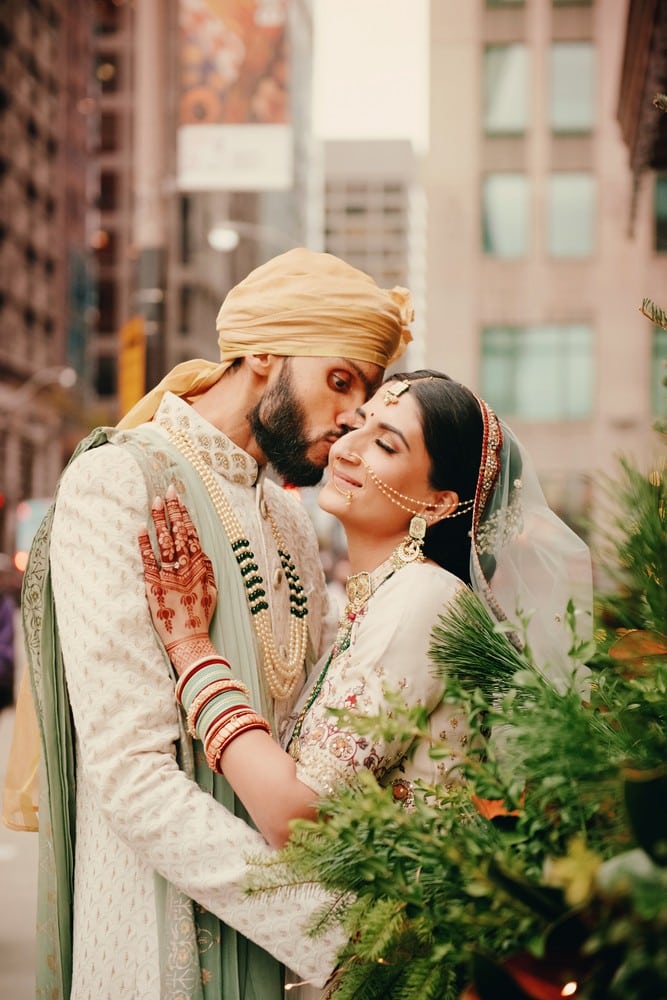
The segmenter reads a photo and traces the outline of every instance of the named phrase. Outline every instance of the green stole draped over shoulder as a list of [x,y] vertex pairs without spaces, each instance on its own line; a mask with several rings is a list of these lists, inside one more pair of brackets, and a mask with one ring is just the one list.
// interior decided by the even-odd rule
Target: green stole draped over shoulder
[[[40,861],[37,928],[37,996],[66,999],[70,995],[72,975],[72,929],[76,804],[75,741],[58,633],[49,566],[49,545],[55,501],[35,535],[23,584],[22,609],[30,676],[41,736],[40,805],[39,811]],[[108,442],[128,449],[139,464],[146,483],[149,501],[173,483],[189,510],[207,554],[213,562],[217,583],[224,600],[219,601],[210,629],[212,642],[233,663],[235,675],[249,687],[251,703],[271,721],[273,714],[261,671],[241,577],[227,537],[197,472],[160,432],[147,425],[127,432],[100,427],[82,441],[73,456]],[[160,950],[161,1000],[279,1000],[283,995],[283,967],[265,951],[235,932],[156,873],[155,892]],[[190,739],[181,716],[177,756],[180,768],[233,814],[251,822],[225,779],[208,768],[201,744]],[[148,529],[154,539],[154,529],[147,509]]]

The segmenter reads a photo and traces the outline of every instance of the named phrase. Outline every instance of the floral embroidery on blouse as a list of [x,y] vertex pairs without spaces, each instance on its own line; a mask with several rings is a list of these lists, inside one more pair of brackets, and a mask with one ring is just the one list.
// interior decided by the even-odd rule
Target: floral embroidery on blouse
[[[356,614],[349,633],[349,645],[335,651],[324,676],[315,669],[316,683],[291,717],[299,723],[295,728],[296,737],[288,746],[296,762],[298,778],[319,794],[329,794],[338,785],[353,785],[360,770],[369,769],[381,783],[391,788],[394,800],[406,807],[414,800],[413,782],[419,778],[428,784],[459,779],[452,770],[461,761],[466,725],[450,705],[440,704],[441,685],[428,654],[431,627],[462,584],[441,568],[421,565],[403,569],[380,587],[370,602]],[[330,707],[372,716],[381,712],[389,719],[393,713],[386,705],[385,692],[401,692],[401,703],[408,709],[421,705],[430,713],[430,736],[416,747],[413,757],[410,743],[355,734],[349,721],[344,728]],[[450,752],[441,762],[432,761],[427,751],[435,741],[443,741]],[[289,742],[291,727],[283,734]]]

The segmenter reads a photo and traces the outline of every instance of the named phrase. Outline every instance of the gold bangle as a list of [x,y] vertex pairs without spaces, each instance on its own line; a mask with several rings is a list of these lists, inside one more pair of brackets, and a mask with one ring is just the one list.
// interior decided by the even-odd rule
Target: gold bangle
[[238,736],[244,732],[254,729],[261,729],[271,735],[270,726],[266,719],[252,710],[252,708],[237,714],[228,722],[223,724],[207,742],[205,746],[205,753],[208,765],[213,770],[219,773],[223,773],[220,767],[220,758],[229,744]]
[[267,721],[260,716],[253,718],[243,719],[242,724],[235,728],[226,738],[218,750],[215,759],[215,768],[217,772],[222,774],[221,760],[225,751],[236,738],[245,733],[254,730],[260,730],[264,731],[271,737],[271,730]]
[[199,738],[196,729],[198,716],[205,705],[217,695],[229,690],[236,690],[250,700],[250,693],[247,687],[241,682],[233,678],[223,678],[208,685],[195,697],[186,716],[188,733],[194,738]]

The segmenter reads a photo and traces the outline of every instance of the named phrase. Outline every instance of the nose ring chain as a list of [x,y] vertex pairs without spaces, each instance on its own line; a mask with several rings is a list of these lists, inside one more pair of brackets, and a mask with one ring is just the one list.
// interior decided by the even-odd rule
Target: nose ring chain
[[[384,482],[370,466],[361,459],[369,476],[382,494],[392,503],[412,515],[416,514],[426,507],[433,506],[426,500],[419,500],[404,494]],[[474,507],[474,498],[459,503],[455,512],[443,515],[446,518],[457,517],[470,511]],[[445,506],[445,503],[435,505],[435,509]]]
[[[332,475],[332,484],[337,492],[345,498],[346,504],[347,506],[351,505],[354,495],[352,490],[347,491],[340,488],[335,481],[335,476]],[[352,457],[363,462],[357,454],[353,453],[347,453]],[[360,483],[360,489],[366,483]],[[337,458],[334,462],[334,470],[335,468],[335,461],[341,461]]]

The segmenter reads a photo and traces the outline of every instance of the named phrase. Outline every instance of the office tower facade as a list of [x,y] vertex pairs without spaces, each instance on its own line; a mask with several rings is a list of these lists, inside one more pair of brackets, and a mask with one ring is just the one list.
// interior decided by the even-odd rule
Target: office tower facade
[[441,0],[431,5],[431,148],[422,173],[428,204],[426,349],[432,363],[475,387],[509,420],[538,461],[544,486],[553,506],[583,530],[583,519],[591,512],[602,473],[614,473],[618,452],[649,464],[657,445],[651,426],[658,403],[653,392],[657,359],[653,326],[638,313],[644,296],[659,298],[667,277],[667,259],[655,249],[654,180],[649,174],[637,192],[617,115],[628,9],[626,0],[493,2],[465,4]]

